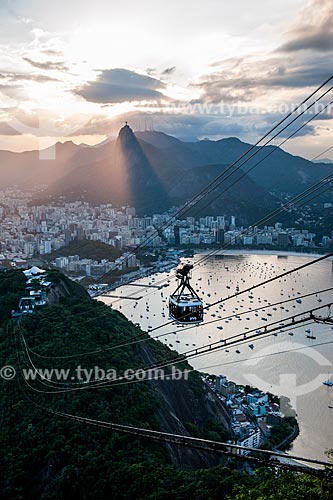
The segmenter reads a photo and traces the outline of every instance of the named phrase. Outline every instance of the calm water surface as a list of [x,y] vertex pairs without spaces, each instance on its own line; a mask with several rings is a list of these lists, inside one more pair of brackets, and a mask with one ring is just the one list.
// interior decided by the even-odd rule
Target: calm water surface
[[[333,330],[330,325],[313,324],[300,326],[280,332],[275,336],[248,341],[241,345],[224,349],[190,360],[191,365],[198,370],[214,374],[224,374],[239,384],[249,384],[288,398],[292,407],[296,411],[301,433],[292,445],[291,452],[311,458],[326,459],[325,450],[333,447],[333,408],[333,387],[327,387],[321,383],[332,375],[333,347]],[[290,315],[333,301],[333,292],[325,292],[296,302],[298,296],[333,286],[333,269],[331,260],[325,260],[298,272],[235,298],[223,301],[221,305],[212,306],[205,314],[205,325],[189,328],[170,324],[152,332],[151,336],[158,336],[159,340],[178,352],[184,352],[197,347],[255,329],[263,329],[267,323],[277,321],[281,322]],[[296,256],[250,255],[227,255],[211,257],[202,265],[194,269],[192,283],[206,305],[234,294],[239,286],[240,291],[312,260],[312,257]],[[167,287],[161,289],[124,286],[116,290],[115,295],[144,297],[138,300],[102,298],[104,302],[119,310],[135,323],[139,323],[143,331],[168,322],[167,298],[177,285],[173,271],[138,280],[136,283],[153,285],[165,277],[170,281]],[[293,299],[282,306],[273,303]],[[314,339],[307,338],[309,328]],[[201,255],[195,255],[193,262],[200,259]],[[281,409],[288,413],[284,402]],[[327,308],[319,312],[327,314]]]

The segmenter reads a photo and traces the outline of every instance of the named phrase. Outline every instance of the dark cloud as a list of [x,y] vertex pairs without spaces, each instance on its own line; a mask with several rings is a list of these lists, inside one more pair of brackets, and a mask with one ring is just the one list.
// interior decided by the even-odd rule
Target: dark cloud
[[202,94],[200,98],[190,102],[193,104],[200,103],[208,103],[217,104],[222,102],[226,103],[249,102],[263,93],[257,88],[255,81],[251,79],[237,78],[225,80],[223,74],[216,73],[209,79],[197,84],[193,84],[192,86],[201,90]]
[[[200,117],[194,116],[186,116],[178,117],[175,121],[173,117],[165,118],[160,125],[158,119],[154,116],[155,124],[155,128],[185,140],[194,140],[204,138],[217,139],[229,137],[236,137],[246,142],[254,143],[263,135],[275,124],[281,119],[281,115],[275,115],[266,115],[258,119],[258,116],[244,115],[236,115],[231,118],[226,116],[217,117],[213,116]],[[316,129],[315,125],[309,124],[301,129],[294,137],[306,136],[315,134]],[[285,131],[280,135],[277,144],[279,144],[296,130],[300,125]]]
[[[144,130],[148,122],[156,130],[161,131],[185,141],[193,141],[203,138],[219,139],[225,137],[237,137],[244,141],[254,142],[274,125],[278,123],[285,114],[274,112],[259,115],[233,107],[223,113],[215,114],[215,107],[210,114],[187,113],[175,114],[158,111],[152,114],[143,112],[130,112],[112,119],[101,116],[94,117],[72,135],[97,135],[116,136],[126,119],[134,130]],[[310,118],[311,114],[307,114],[281,133],[278,141],[280,142],[291,134]],[[305,126],[294,137],[315,135],[320,122],[316,123],[317,119]],[[329,119],[333,117],[324,112],[318,119]]]
[[59,81],[58,79],[45,75],[37,74],[21,73],[5,72],[1,72],[0,75],[0,79],[6,79],[6,80],[11,82],[26,81],[34,81],[42,83],[46,82]]
[[56,57],[62,57],[64,55],[62,51],[53,49],[46,49],[42,50],[43,53],[51,57],[55,56]]
[[333,51],[333,5],[332,0],[313,0],[302,12],[301,17],[288,34],[288,40],[278,48],[278,51],[291,53],[301,51],[328,52]]
[[311,50],[324,52],[333,50],[333,29],[331,28],[330,33],[324,33],[320,32],[309,35],[303,35],[298,38],[285,43],[279,49],[279,51],[284,52],[294,52],[302,50],[306,50],[311,49]]
[[[208,138],[214,140],[227,137],[237,137],[243,141],[253,143],[273,126],[281,120],[285,113],[274,112],[257,115],[236,106],[225,109],[223,113],[215,114],[215,107],[211,108],[211,113],[185,113],[175,114],[165,111],[157,111],[153,114],[145,112],[133,111],[110,119],[104,115],[94,116],[77,124],[77,128],[66,128],[66,122],[55,130],[41,129],[40,135],[54,135],[59,136],[63,132],[67,137],[91,135],[112,137],[116,137],[119,130],[126,119],[134,130],[144,130],[148,122],[156,130],[161,131],[185,141],[194,141],[198,139]],[[1,111],[3,116],[9,115],[8,120],[0,119],[0,135],[16,135],[30,129],[39,130],[39,113],[25,113],[21,110],[13,108],[5,108]],[[332,119],[332,114],[325,112],[298,132],[295,137],[314,135],[318,133],[320,125],[325,125],[320,120]],[[280,135],[278,142],[280,142],[296,130],[299,126],[310,118],[311,114],[307,114]]]
[[200,102],[218,103],[223,102],[229,103],[242,102],[250,102],[277,89],[304,89],[308,87],[316,87],[330,76],[328,68],[333,65],[333,52],[328,56],[324,54],[319,54],[315,57],[302,57],[297,60],[293,57],[282,57],[272,56],[252,64],[245,61],[235,69],[231,69],[221,61],[219,70],[205,77],[199,82],[191,85],[201,90]]
[[23,61],[24,60],[34,67],[43,70],[50,70],[67,71],[68,67],[62,61],[56,62],[49,61],[43,62],[41,62],[35,61],[27,57],[23,57]]
[[278,89],[306,89],[310,87],[316,87],[330,76],[333,63],[333,5],[332,0],[312,0],[301,12],[291,28],[285,36],[285,43],[269,54],[263,55],[261,59],[247,58],[231,58],[210,64],[214,72],[201,78],[200,82],[195,82],[194,86],[202,91],[199,102],[218,103],[249,102],[264,95],[268,95]]
[[148,76],[139,74],[133,71],[119,68],[101,71],[96,81],[91,81],[79,89],[74,92],[88,101],[99,103],[118,103],[128,101],[152,100],[167,99],[160,90],[164,88],[165,84],[159,80]]
[[155,75],[157,74],[157,70],[156,68],[148,67],[150,68],[146,68],[146,73],[149,75]]
[[162,73],[162,75],[169,75],[174,73],[176,69],[176,68],[174,65],[173,67],[169,67],[165,69]]
[[331,105],[328,109],[320,113],[315,119],[315,121],[325,121],[333,119],[333,106]]
[[[215,140],[225,137],[237,137],[241,139],[250,141],[256,139],[257,135],[261,134],[263,130],[267,131],[267,126],[264,118],[258,125],[258,120],[252,116],[236,116],[232,117],[226,116],[186,114],[176,115],[161,113],[155,113],[153,117],[154,121],[154,129],[176,137],[184,141],[195,141],[199,139],[207,138]],[[147,115],[148,119],[151,116]]]

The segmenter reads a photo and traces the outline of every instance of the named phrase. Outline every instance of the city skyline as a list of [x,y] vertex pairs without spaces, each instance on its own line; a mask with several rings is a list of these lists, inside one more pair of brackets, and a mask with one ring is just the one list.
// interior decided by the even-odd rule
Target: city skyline
[[[304,207],[294,225],[273,221],[262,226],[244,226],[237,214],[204,215],[173,218],[178,208],[173,208],[164,213],[156,213],[150,216],[138,216],[134,207],[116,207],[110,204],[96,205],[80,201],[65,203],[59,205],[52,203],[34,206],[31,202],[33,198],[33,192],[24,192],[14,189],[0,190],[0,215],[2,222],[0,233],[0,264],[6,260],[11,261],[13,266],[27,263],[31,259],[53,255],[52,263],[63,270],[70,271],[81,271],[90,276],[101,276],[114,268],[125,269],[136,266],[135,249],[143,245],[149,251],[168,250],[173,247],[189,246],[199,248],[219,245],[222,249],[227,246],[246,249],[268,246],[273,249],[297,248],[302,249],[328,248],[333,242],[333,229],[318,239],[315,221],[309,207]],[[104,245],[102,249],[98,246],[89,250],[91,257],[79,258],[75,252],[79,247],[70,247],[71,242],[79,242],[83,241],[100,242]],[[155,229],[164,225],[165,229],[160,234]],[[332,203],[325,203],[326,209],[332,207]],[[113,253],[111,246],[118,250]],[[69,248],[74,253],[67,253]]]

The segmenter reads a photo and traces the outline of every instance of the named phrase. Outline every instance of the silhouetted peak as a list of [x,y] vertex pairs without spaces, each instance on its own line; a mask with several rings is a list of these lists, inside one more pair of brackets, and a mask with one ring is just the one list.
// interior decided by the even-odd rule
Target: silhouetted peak
[[127,145],[131,143],[136,143],[137,141],[134,133],[132,129],[128,124],[126,121],[125,124],[120,130],[118,135],[118,139],[121,143],[123,145]]
[[129,126],[127,121],[126,120],[125,124],[120,130],[119,134],[126,132],[132,132],[133,134],[133,131],[130,126]]

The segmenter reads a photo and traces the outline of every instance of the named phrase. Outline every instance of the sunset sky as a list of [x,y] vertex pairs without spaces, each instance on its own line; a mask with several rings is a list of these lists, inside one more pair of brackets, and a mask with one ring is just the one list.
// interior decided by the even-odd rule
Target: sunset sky
[[[135,131],[154,128],[185,140],[212,139],[234,136],[253,143],[274,124],[292,105],[296,104],[333,73],[333,0],[232,0],[171,0],[167,1],[151,0],[94,0],[78,0],[47,2],[40,0],[0,0],[0,148],[18,151],[45,147],[59,140],[95,144],[115,135],[126,119]],[[324,114],[284,147],[289,151],[310,159],[332,145],[332,112]],[[324,155],[333,159],[333,149]]]

